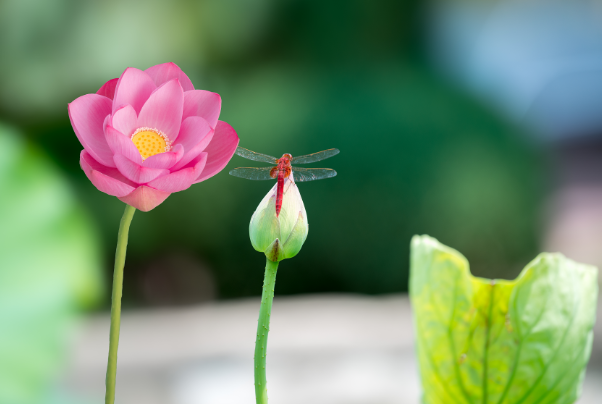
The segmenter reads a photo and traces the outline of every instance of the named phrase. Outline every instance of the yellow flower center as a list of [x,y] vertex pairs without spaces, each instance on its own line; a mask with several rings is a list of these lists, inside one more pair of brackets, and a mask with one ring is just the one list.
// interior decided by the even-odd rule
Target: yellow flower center
[[166,136],[161,132],[155,129],[147,128],[140,128],[132,135],[131,139],[138,150],[143,160],[151,156],[171,150],[171,144]]

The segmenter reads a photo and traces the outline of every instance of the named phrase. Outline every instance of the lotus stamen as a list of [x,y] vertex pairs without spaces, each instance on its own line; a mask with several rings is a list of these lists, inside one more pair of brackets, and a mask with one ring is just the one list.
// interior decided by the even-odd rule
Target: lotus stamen
[[143,160],[154,155],[170,151],[172,147],[169,138],[162,132],[156,129],[144,127],[138,129],[132,134],[131,139],[138,150]]

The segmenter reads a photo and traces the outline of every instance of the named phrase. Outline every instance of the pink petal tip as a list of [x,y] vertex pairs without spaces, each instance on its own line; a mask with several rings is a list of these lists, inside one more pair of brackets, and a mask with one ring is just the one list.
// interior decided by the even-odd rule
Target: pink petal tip
[[108,81],[98,90],[96,94],[104,96],[112,100],[113,100],[116,86],[119,79],[115,78]]
[[145,71],[154,81],[157,87],[173,79],[178,79],[184,91],[189,91],[194,90],[194,86],[186,74],[173,62],[169,62],[153,66],[145,70]]

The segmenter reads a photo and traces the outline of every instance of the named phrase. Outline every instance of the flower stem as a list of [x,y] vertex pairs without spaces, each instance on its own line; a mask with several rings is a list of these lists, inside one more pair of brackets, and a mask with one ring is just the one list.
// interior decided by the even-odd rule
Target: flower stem
[[123,280],[123,272],[125,261],[129,230],[130,224],[136,209],[127,204],[121,220],[119,229],[115,259],[112,296],[109,351],[106,378],[106,387],[105,404],[113,404],[115,399],[115,393],[117,362],[117,356],[120,328],[121,303]]
[[255,382],[256,404],[268,404],[267,392],[266,367],[267,344],[271,311],[274,294],[274,289],[278,262],[274,262],[266,258],[266,268],[258,324],[254,359],[255,371],[254,369]]

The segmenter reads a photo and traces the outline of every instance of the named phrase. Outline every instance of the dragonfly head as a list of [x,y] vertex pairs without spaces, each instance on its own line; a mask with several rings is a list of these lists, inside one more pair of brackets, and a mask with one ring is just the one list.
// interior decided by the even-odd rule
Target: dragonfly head
[[290,163],[292,159],[293,158],[291,154],[287,153],[285,153],[279,160],[278,158],[278,162]]

